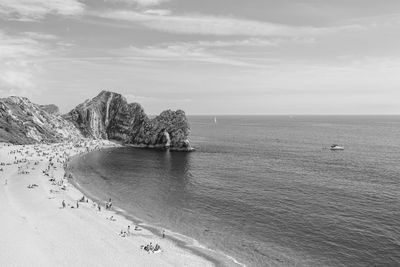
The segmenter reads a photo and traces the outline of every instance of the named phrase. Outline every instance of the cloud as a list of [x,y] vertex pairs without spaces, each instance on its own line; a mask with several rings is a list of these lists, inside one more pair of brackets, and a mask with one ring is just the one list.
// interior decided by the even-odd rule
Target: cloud
[[127,98],[128,102],[144,103],[152,103],[156,102],[158,103],[165,102],[184,103],[189,103],[193,101],[192,99],[188,98],[177,98],[175,97],[171,98],[161,97],[143,96],[139,96],[131,94],[125,94],[123,95]]
[[248,38],[249,39],[232,40],[224,41],[220,40],[214,41],[201,41],[189,43],[194,46],[208,47],[212,47],[216,48],[221,47],[253,47],[260,46],[264,47],[269,46],[276,46],[277,44],[276,40],[270,39]]
[[54,40],[58,39],[58,37],[54,35],[50,34],[41,33],[37,32],[25,32],[24,35],[30,38],[38,40]]
[[110,1],[120,2],[124,2],[130,4],[135,4],[139,6],[144,7],[156,6],[166,2],[169,2],[169,0],[112,0]]
[[227,17],[223,17],[203,15],[166,15],[160,16],[159,14],[143,13],[131,11],[118,10],[120,11],[109,11],[94,13],[94,15],[104,18],[115,20],[129,21],[135,23],[137,23],[149,28],[161,31],[179,34],[217,35],[222,36],[284,36],[297,36],[312,35],[331,31],[336,29],[309,27],[299,27],[273,23]]
[[270,48],[277,48],[280,44],[289,42],[310,44],[314,43],[314,38],[308,38],[287,37],[273,38],[255,38],[251,38],[230,40],[218,40],[212,41],[208,40],[204,40],[189,42],[178,42],[162,43],[157,45],[139,46],[132,45],[126,48],[120,49],[114,49],[109,51],[111,55],[106,58],[120,58],[124,61],[157,61],[161,62],[165,61],[176,62],[195,62],[207,64],[215,64],[233,66],[258,68],[262,68],[270,66],[271,62],[276,62],[278,58],[262,56],[264,57],[254,56],[261,52],[270,51]]
[[11,85],[12,87],[25,88],[29,88],[33,87],[32,77],[31,73],[16,71],[7,71],[3,73],[2,73],[0,77],[0,80],[5,84]]
[[56,14],[68,16],[74,15],[78,15],[82,14],[85,8],[85,5],[77,0],[0,0],[0,14],[3,18],[11,20],[31,21],[35,20],[39,20],[43,18],[49,14]]
[[128,60],[131,59],[147,61],[173,61],[177,62],[181,61],[194,62],[208,63],[225,65],[247,67],[258,67],[257,65],[238,60],[217,55],[207,51],[205,48],[200,45],[189,43],[175,43],[170,44],[163,44],[155,46],[138,47],[132,46],[128,48],[115,50],[112,53]]
[[171,14],[171,11],[170,10],[162,9],[149,9],[144,11],[144,14],[151,15],[166,16]]
[[289,37],[281,38],[283,37],[275,38],[267,38],[269,39],[261,38],[255,38],[251,38],[236,40],[223,41],[219,40],[215,41],[201,41],[190,43],[194,45],[205,47],[275,47],[283,43],[288,43],[288,42],[292,43],[311,44],[315,42],[315,39],[311,37]]
[[52,50],[47,44],[42,43],[35,39],[27,36],[44,37],[39,33],[33,33],[18,35],[9,35],[1,31],[0,32],[0,91],[16,94],[21,91],[25,94],[30,90],[37,89],[36,79],[38,74],[42,72],[43,69],[38,61],[50,55]]
[[373,28],[388,28],[393,27],[397,28],[400,24],[400,14],[396,13],[392,14],[388,14],[372,16],[362,17],[353,18],[341,21],[342,24],[351,25],[355,26],[353,27],[358,27],[365,30]]
[[4,60],[5,59],[22,58],[34,56],[41,56],[47,54],[45,47],[40,43],[36,40],[28,37],[22,36],[10,36],[0,31],[0,59]]

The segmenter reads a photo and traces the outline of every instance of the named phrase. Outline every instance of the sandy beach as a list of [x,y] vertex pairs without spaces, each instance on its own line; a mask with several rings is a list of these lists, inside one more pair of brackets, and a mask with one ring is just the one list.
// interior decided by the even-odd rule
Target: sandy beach
[[[0,212],[1,216],[0,229],[0,266],[213,266],[212,263],[184,249],[177,246],[172,242],[156,235],[145,229],[140,228],[135,231],[135,226],[132,222],[110,210],[105,209],[106,198],[103,203],[96,203],[91,200],[83,197],[82,193],[69,183],[63,167],[69,158],[77,154],[116,145],[107,141],[80,142],[80,147],[73,143],[28,145],[23,146],[0,144]],[[151,243],[153,248],[158,244],[161,248],[154,252],[144,250],[143,246]],[[61,205],[64,200],[65,208]],[[100,212],[97,205],[101,206]]]

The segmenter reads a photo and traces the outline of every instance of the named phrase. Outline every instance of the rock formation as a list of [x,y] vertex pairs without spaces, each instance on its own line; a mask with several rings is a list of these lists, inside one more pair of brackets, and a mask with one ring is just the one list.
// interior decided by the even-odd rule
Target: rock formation
[[56,105],[52,104],[48,104],[50,105],[40,105],[40,109],[41,108],[45,111],[50,114],[60,114],[59,109]]
[[26,98],[13,96],[6,98],[0,99],[0,141],[9,142],[19,144],[30,144],[40,142],[58,142],[64,140],[78,138],[83,138],[80,133],[72,123],[62,118],[58,113],[58,108],[53,105],[42,106],[32,103]]
[[105,139],[114,139],[130,145],[144,147],[167,148],[186,151],[192,150],[188,138],[190,131],[187,119],[184,112],[180,110],[174,111],[168,110],[151,119],[146,115],[141,105],[136,103],[127,103],[126,99],[119,94],[106,91],[102,91],[98,96],[79,105],[67,114],[60,115],[58,107],[54,105],[38,105],[31,102],[26,98],[13,96],[8,98],[0,99],[0,142],[4,141],[19,144],[28,144],[40,142],[58,142],[63,140],[84,138]]
[[126,99],[121,95],[116,93],[106,91],[102,91],[100,94],[91,100],[87,100],[65,115],[64,118],[72,122],[81,132],[86,137],[100,139],[113,139],[121,141],[126,144],[145,147],[152,147],[161,148],[168,147],[174,150],[191,150],[190,144],[188,140],[188,136],[190,132],[189,126],[184,112],[180,110],[174,111],[168,110],[151,119],[146,115],[141,105],[136,103],[127,103]]

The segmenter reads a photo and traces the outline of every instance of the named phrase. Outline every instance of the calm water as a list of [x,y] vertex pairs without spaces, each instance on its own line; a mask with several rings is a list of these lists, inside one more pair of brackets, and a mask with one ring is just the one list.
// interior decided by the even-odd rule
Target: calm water
[[[240,262],[252,266],[400,266],[400,116],[375,117],[367,116],[223,116],[217,118],[218,124],[214,124],[214,117],[189,117],[192,129],[191,140],[197,151],[192,153],[173,152],[128,148],[113,149],[92,153],[74,162],[78,181],[86,190],[102,199],[112,197],[116,205],[140,218],[145,222],[194,238],[207,247],[232,256]],[[345,146],[346,150],[333,152],[327,149],[333,142]]]

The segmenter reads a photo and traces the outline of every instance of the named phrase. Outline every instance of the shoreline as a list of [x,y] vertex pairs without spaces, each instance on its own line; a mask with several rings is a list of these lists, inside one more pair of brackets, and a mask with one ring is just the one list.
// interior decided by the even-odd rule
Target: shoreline
[[[87,141],[87,146],[77,147],[71,143],[25,145],[11,145],[4,143],[0,144],[0,205],[3,219],[0,225],[0,237],[2,235],[0,265],[5,266],[130,266],[216,266],[212,262],[178,246],[168,239],[163,239],[146,229],[139,227],[140,231],[135,231],[132,222],[125,217],[113,211],[103,209],[99,211],[94,207],[95,203],[91,199],[86,202],[77,202],[82,196],[82,191],[67,181],[64,166],[72,156],[77,156],[96,149],[101,149],[109,145],[114,146],[109,141]],[[148,253],[140,247],[150,243],[160,244],[162,250],[158,253]],[[127,230],[128,236],[121,237],[119,233],[121,229],[125,229],[128,225],[133,228]],[[62,200],[67,203],[64,209],[61,204]],[[111,215],[116,221],[108,220]]]
[[[119,215],[147,230],[160,237],[162,236],[162,228],[166,231],[166,239],[172,242],[177,246],[186,250],[188,250],[194,254],[207,260],[218,266],[246,266],[245,264],[238,262],[235,258],[220,251],[217,251],[204,246],[194,238],[177,233],[165,228],[154,226],[148,223],[132,214],[117,206],[113,205],[111,209],[114,213]],[[104,201],[86,189],[79,182],[79,175],[74,172],[73,160],[77,160],[85,155],[97,151],[91,151],[84,153],[75,155],[68,160],[68,165],[65,169],[65,172],[72,177],[67,180],[84,195],[99,202]],[[155,148],[130,146],[118,145],[120,146],[102,148],[101,150],[125,147],[129,147],[147,149],[153,149]]]
[[187,148],[168,147],[167,147],[164,145],[151,145],[127,144],[121,144],[121,146],[125,147],[129,147],[145,149],[150,149],[163,150],[167,150],[177,152],[193,152],[197,149],[191,146]]

